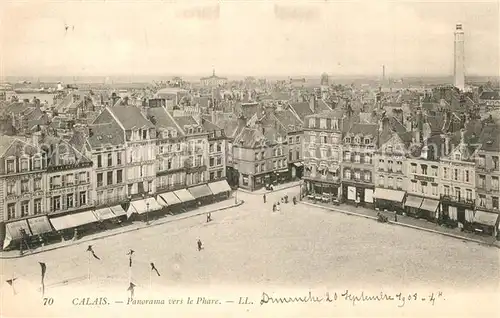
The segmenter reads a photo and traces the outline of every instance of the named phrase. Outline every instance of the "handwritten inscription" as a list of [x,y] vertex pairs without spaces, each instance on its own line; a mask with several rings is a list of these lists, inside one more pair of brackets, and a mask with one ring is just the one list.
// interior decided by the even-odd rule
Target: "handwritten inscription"
[[434,305],[437,299],[445,300],[444,299],[442,292],[435,293],[431,293],[427,295],[423,295],[416,293],[410,293],[406,294],[402,293],[392,294],[381,292],[378,294],[369,294],[362,291],[359,293],[354,293],[347,290],[345,292],[341,293],[334,292],[333,294],[327,293],[320,295],[315,295],[311,292],[309,292],[305,295],[301,296],[283,296],[279,297],[263,292],[260,301],[260,305],[271,304],[305,303],[330,303],[343,301],[344,302],[348,302],[354,306],[362,303],[379,302],[392,302],[396,303],[398,307],[403,307],[409,303],[414,302],[426,302]]

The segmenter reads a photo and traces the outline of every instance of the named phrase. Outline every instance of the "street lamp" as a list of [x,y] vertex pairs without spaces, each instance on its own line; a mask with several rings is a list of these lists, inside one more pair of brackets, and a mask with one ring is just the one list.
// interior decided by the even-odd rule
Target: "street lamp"
[[147,208],[146,213],[146,224],[149,225],[149,219],[148,215],[149,211],[149,202],[147,202],[146,205]]

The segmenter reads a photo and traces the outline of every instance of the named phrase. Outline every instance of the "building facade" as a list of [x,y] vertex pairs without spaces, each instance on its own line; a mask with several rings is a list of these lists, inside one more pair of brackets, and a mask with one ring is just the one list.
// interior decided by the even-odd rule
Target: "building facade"
[[308,195],[326,201],[342,198],[341,175],[342,151],[342,130],[345,124],[343,112],[339,111],[327,111],[305,117],[303,145],[304,165],[304,179]]

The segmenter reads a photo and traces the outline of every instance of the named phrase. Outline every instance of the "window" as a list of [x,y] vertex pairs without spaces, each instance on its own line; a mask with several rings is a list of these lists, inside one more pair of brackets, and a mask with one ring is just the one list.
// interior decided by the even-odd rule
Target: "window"
[[34,202],[34,214],[37,215],[42,213],[41,204],[41,199],[35,199]]
[[300,136],[296,136],[295,139],[295,141],[298,145],[300,142]]
[[260,171],[260,165],[259,164],[255,164],[254,170],[255,168],[255,173],[259,173]]
[[293,144],[293,139],[294,141],[293,137],[288,137],[288,144]]
[[347,144],[351,143],[351,138],[347,137],[345,139],[345,143],[347,143]]
[[217,165],[221,165],[222,163],[222,157],[218,156],[220,157],[217,157]]
[[364,157],[364,163],[366,163],[371,164],[372,162],[372,154],[366,153]]
[[113,183],[113,171],[108,171],[107,174],[107,185],[112,185]]
[[321,142],[319,143],[326,144],[327,144],[327,136],[321,136],[321,140],[320,138]]
[[479,206],[484,207],[486,207],[486,196],[481,194],[479,196]]
[[356,153],[354,157],[354,161],[357,163],[360,163],[361,161],[361,157],[359,153]]
[[359,180],[361,179],[361,175],[360,171],[355,171],[354,176],[355,180]]
[[11,173],[15,172],[15,160],[13,159],[9,159],[6,164],[7,166],[7,173]]
[[456,181],[458,181],[459,177],[459,171],[458,169],[454,169],[454,175],[453,179]]
[[[492,176],[491,183],[492,189],[497,191],[500,190],[499,179],[500,178],[496,176]],[[484,186],[484,178],[481,182],[483,183]]]
[[411,163],[411,173],[416,173],[417,171],[417,164],[413,163]]
[[321,120],[320,118],[320,127],[321,129],[325,129],[327,128],[326,119],[322,118]]
[[402,161],[397,161],[396,170],[398,172],[402,172]]
[[209,166],[212,167],[215,165],[215,158],[211,157],[209,160]]
[[459,154],[455,154],[455,159],[456,161],[460,161],[461,159],[461,155]]
[[14,219],[16,217],[15,208],[15,203],[8,203],[7,206],[7,217],[10,221],[10,219]]
[[388,184],[387,185],[392,188],[394,187],[394,178],[392,177],[388,177],[388,182],[387,182]]
[[179,143],[177,143],[177,151],[180,151],[181,149],[181,144]]
[[52,197],[51,203],[53,212],[54,211],[59,211],[61,209],[61,205],[60,196],[55,196],[57,197]]
[[210,153],[214,152],[214,144],[209,144],[209,151]]
[[396,188],[401,190],[402,188],[402,182],[403,182],[402,178],[397,178],[396,183]]
[[265,157],[265,151],[262,151],[261,154],[261,159],[263,160]]
[[27,158],[23,158],[19,161],[21,161],[20,168],[21,168],[21,172],[25,172],[29,170],[29,163]]
[[492,200],[492,208],[498,210],[499,208],[499,197],[494,197],[493,195]]
[[116,183],[122,183],[123,181],[123,171],[121,170],[117,170],[116,173]]
[[67,194],[66,199],[66,207],[69,209],[74,207],[74,198],[73,194]]
[[296,159],[299,160],[300,158],[300,153],[298,149],[296,152]]
[[79,193],[79,200],[80,206],[88,204],[87,203],[87,193],[84,191],[83,191]]
[[98,173],[97,176],[97,185],[98,187],[102,187],[103,185],[103,173]]
[[222,178],[222,170],[218,170],[217,172],[217,176],[218,178]]
[[39,158],[34,158],[33,162],[34,164],[34,169],[37,170],[41,169],[41,159]]
[[321,156],[322,159],[326,159],[327,155],[327,151],[326,149],[322,149],[320,150]]
[[427,192],[427,182],[421,182],[421,192],[422,194],[426,194]]
[[378,181],[379,185],[384,186],[384,177],[383,176],[379,176]]
[[349,169],[345,169],[344,172],[344,178],[349,180],[350,178],[351,180],[351,171]]
[[492,156],[492,162],[494,171],[495,170],[499,170],[499,156]]
[[7,184],[7,195],[15,194],[16,192],[16,182],[14,181],[8,181]]
[[218,142],[216,145],[217,152],[221,152],[222,151],[221,146],[220,142],[219,144]]
[[293,161],[293,151],[291,150],[289,150],[289,161]]
[[215,173],[214,172],[210,172],[209,177],[210,180],[214,180],[215,178]]
[[388,167],[388,171],[391,172],[393,171],[393,160],[388,160],[388,165],[387,165]]
[[133,191],[133,184],[128,184],[127,187],[128,192],[126,193],[129,195],[131,195]]
[[265,170],[265,163],[261,163],[261,172],[264,172]]
[[310,128],[314,128],[315,126],[315,118],[310,118],[309,121],[309,126]]
[[437,196],[438,192],[438,185],[435,183],[433,183],[432,186],[432,195]]
[[431,170],[432,176],[437,176],[438,174],[438,167],[436,166],[431,166]]
[[371,180],[371,172],[369,171],[365,171],[364,174],[364,179],[366,182],[370,182]]
[[59,176],[53,176],[55,177],[51,177],[50,186],[51,189],[58,188],[61,186],[61,177]]
[[457,187],[456,189],[455,187],[455,197],[458,199],[462,198],[461,197],[461,189]]
[[25,201],[21,202],[21,217],[24,217],[29,215],[29,201]]
[[25,193],[29,192],[29,180],[22,180],[21,183],[21,193]]
[[469,171],[467,170],[465,170],[465,182],[469,182],[470,181],[469,176]]
[[444,167],[443,170],[443,179],[448,179],[448,168]]
[[147,139],[147,130],[142,130],[142,139],[145,140]]
[[97,164],[98,168],[102,167],[102,158],[100,154],[98,155],[97,156]]
[[466,200],[471,201],[472,199],[472,190],[470,189],[466,189]]
[[483,155],[479,155],[478,163],[479,167],[485,167],[485,156]]
[[422,174],[427,175],[427,165],[422,164],[421,167]]
[[450,196],[450,187],[447,185],[445,185],[444,188],[444,195],[446,196]]
[[344,160],[347,161],[351,161],[351,153],[349,151],[345,151],[347,152],[344,152]]
[[107,166],[110,167],[113,165],[112,160],[112,153],[108,153],[107,156]]
[[365,138],[364,141],[365,144],[370,144],[371,142],[371,140],[369,138]]
[[117,165],[121,165],[122,163],[122,153],[121,151],[116,153],[116,157]]
[[72,185],[75,183],[74,176],[74,174],[69,174],[67,175],[66,176],[66,181],[67,185],[71,186]]

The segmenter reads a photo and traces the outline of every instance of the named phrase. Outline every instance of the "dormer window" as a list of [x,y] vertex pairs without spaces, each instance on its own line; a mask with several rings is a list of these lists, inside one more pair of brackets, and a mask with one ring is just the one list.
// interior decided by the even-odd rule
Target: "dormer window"
[[201,133],[202,132],[202,128],[200,127],[198,127],[198,132]]
[[461,159],[461,154],[455,154],[455,160],[460,161]]
[[98,141],[99,140],[102,140],[102,136],[97,136]]
[[332,127],[334,130],[338,130],[338,120],[336,119],[335,120],[334,119],[332,123]]
[[360,138],[358,137],[355,138],[355,143],[358,144],[360,143]]
[[188,133],[191,134],[193,133],[193,129],[191,128],[189,128]]
[[142,139],[145,140],[147,139],[147,130],[142,130]]
[[310,118],[309,121],[309,126],[310,128],[314,128],[315,126],[315,118]]
[[37,156],[33,158],[33,166],[35,170],[37,170],[41,169],[41,158],[38,156]]
[[350,137],[346,137],[345,139],[345,143],[351,143],[351,138]]
[[370,144],[371,142],[370,138],[365,138],[364,141],[365,144]]
[[15,171],[15,160],[13,159],[8,159],[6,160],[6,164],[7,168],[6,166],[7,173],[14,173]]
[[177,131],[176,130],[172,130],[171,133],[172,137],[177,137]]
[[25,172],[29,171],[29,163],[28,158],[21,158],[20,163],[20,168],[21,172]]

